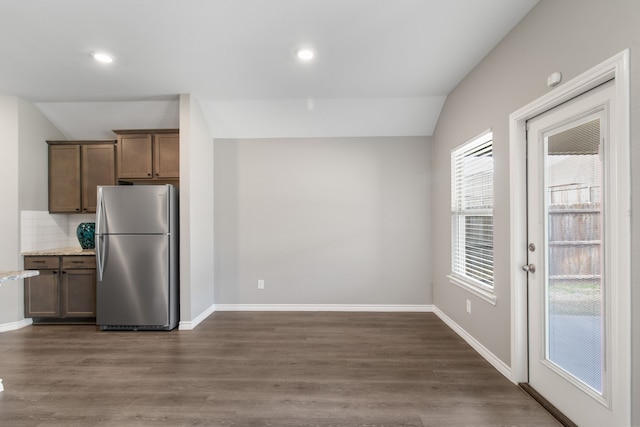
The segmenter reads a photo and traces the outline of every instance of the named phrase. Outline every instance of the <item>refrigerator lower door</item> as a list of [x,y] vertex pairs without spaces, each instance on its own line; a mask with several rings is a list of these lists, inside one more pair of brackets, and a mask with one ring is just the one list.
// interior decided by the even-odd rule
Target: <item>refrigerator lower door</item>
[[164,235],[100,235],[102,248],[103,268],[102,280],[97,280],[97,306],[96,321],[101,329],[126,329],[130,330],[143,329],[170,329],[170,291],[169,280],[170,276],[169,249],[170,236]]

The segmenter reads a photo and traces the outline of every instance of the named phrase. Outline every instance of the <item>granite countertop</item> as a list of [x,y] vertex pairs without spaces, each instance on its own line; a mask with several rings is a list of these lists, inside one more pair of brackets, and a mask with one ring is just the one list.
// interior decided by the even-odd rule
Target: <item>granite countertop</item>
[[22,253],[23,256],[83,256],[95,256],[95,249],[83,249],[79,247],[67,247],[65,248],[57,248],[53,249],[43,250],[30,251]]
[[0,271],[0,284],[7,281],[21,279],[29,277],[38,276],[40,273],[36,270],[30,270],[28,271],[24,270],[22,271]]

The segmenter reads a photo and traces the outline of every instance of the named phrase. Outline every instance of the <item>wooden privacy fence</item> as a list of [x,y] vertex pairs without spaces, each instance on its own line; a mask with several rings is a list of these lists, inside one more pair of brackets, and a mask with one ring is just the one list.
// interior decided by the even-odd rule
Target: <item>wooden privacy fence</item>
[[602,237],[601,218],[600,188],[574,184],[550,188],[549,193],[550,200],[548,214],[549,250],[549,280],[554,281],[590,281],[599,282],[601,275],[601,241]]

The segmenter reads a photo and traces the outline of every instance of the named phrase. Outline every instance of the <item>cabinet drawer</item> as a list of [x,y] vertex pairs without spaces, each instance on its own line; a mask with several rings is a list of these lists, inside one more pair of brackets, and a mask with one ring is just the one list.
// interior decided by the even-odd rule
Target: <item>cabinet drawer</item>
[[51,269],[59,269],[59,258],[56,256],[40,256],[30,257],[28,256],[24,258],[24,268],[28,270]]
[[84,256],[66,256],[62,257],[62,269],[92,269],[96,268],[96,261],[94,256],[82,255]]

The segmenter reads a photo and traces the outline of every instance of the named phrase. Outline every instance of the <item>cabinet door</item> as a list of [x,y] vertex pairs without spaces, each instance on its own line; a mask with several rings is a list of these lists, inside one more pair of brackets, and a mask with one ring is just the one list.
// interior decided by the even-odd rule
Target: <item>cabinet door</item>
[[102,185],[115,185],[115,156],[114,152],[115,148],[112,144],[88,144],[82,146],[82,212],[96,212],[97,186]]
[[56,213],[63,213],[80,212],[81,208],[80,173],[80,145],[49,145],[49,212]]
[[123,135],[118,137],[117,152],[117,162],[118,178],[128,178],[133,179],[137,178],[148,179],[152,179],[152,159],[153,155],[152,148],[152,135]]
[[156,178],[179,178],[179,134],[154,134],[154,174]]
[[24,296],[25,300],[25,317],[60,317],[60,286],[58,270],[40,270],[40,275],[28,278],[24,280],[25,288]]
[[84,269],[72,270],[62,270],[62,317],[96,317],[96,270],[92,269]]

